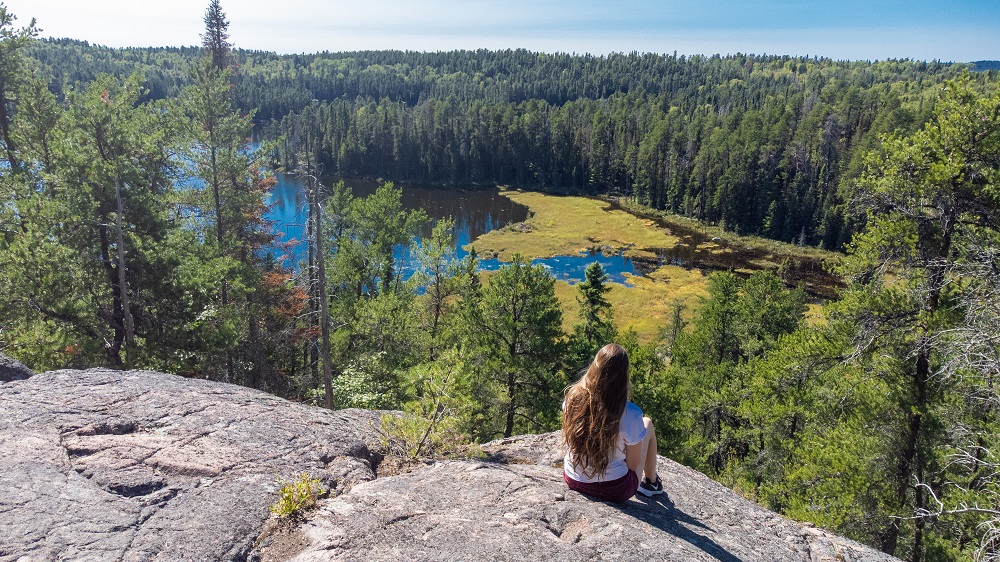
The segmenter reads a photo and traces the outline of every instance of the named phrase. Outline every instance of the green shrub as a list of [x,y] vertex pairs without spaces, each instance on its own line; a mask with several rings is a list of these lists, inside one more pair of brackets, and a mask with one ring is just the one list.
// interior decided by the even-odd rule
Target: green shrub
[[450,458],[470,458],[483,456],[481,450],[471,442],[468,429],[471,422],[467,414],[472,408],[466,378],[467,366],[451,351],[446,351],[437,361],[416,367],[410,374],[410,380],[417,398],[405,404],[403,413],[385,413],[381,418],[380,432],[383,445],[390,455],[406,459],[443,457]]
[[289,481],[279,477],[278,482],[280,487],[279,494],[279,500],[270,508],[272,513],[282,518],[297,518],[302,516],[305,512],[314,507],[318,498],[327,492],[320,484],[319,480],[311,478],[304,472],[293,480]]
[[471,443],[468,435],[457,429],[455,419],[436,416],[429,418],[421,417],[410,412],[400,414],[388,413],[382,415],[380,432],[382,440],[382,444],[390,455],[406,459],[431,458],[479,458],[484,456],[479,447]]

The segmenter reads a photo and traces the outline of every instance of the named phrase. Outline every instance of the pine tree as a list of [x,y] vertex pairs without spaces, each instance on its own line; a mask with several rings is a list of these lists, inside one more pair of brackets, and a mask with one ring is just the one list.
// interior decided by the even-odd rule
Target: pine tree
[[259,387],[279,384],[279,376],[268,353],[277,351],[268,347],[274,334],[264,331],[265,318],[273,318],[274,302],[268,298],[281,299],[279,292],[261,290],[267,273],[288,274],[280,271],[263,250],[273,243],[274,237],[265,218],[267,193],[274,181],[262,172],[263,151],[249,149],[253,114],[242,115],[233,108],[231,79],[234,72],[229,64],[228,24],[218,2],[213,0],[206,14],[203,54],[192,70],[192,84],[182,94],[182,107],[188,116],[189,134],[193,145],[190,157],[196,174],[203,181],[204,189],[193,190],[191,203],[208,219],[197,223],[196,228],[206,229],[205,238],[213,241],[215,258],[225,265],[225,271],[218,278],[218,300],[214,314],[225,337],[220,352],[225,352],[224,373],[217,373],[212,360],[204,363],[208,376],[221,376],[227,381]]
[[424,322],[428,325],[426,329],[428,338],[428,360],[434,361],[447,342],[446,330],[449,312],[454,306],[453,302],[463,291],[467,279],[462,275],[467,269],[469,259],[461,260],[457,259],[454,239],[454,221],[450,219],[440,219],[434,226],[430,237],[422,239],[419,244],[413,244],[411,254],[420,267],[418,280],[425,290],[426,310]]
[[514,434],[515,429],[536,430],[553,427],[558,409],[558,395],[566,383],[555,365],[561,351],[561,311],[554,292],[554,279],[544,267],[530,265],[517,253],[510,264],[501,267],[478,292],[476,297],[465,299],[466,333],[482,365],[480,393],[493,394],[493,399],[480,395],[480,404],[493,411],[496,425],[480,428],[484,437],[500,435],[508,437]]
[[[17,186],[11,200],[17,211],[20,235],[0,245],[8,318],[16,318],[21,338],[33,334],[39,342],[30,352],[44,366],[60,366],[58,348],[71,350],[73,364],[88,366],[98,364],[121,367],[165,360],[179,345],[175,335],[191,318],[183,301],[166,307],[164,299],[174,299],[178,280],[171,272],[187,249],[168,246],[178,232],[169,215],[164,194],[172,188],[170,152],[175,142],[165,104],[139,104],[142,91],[138,75],[122,83],[102,74],[85,91],[72,93],[62,111],[40,99],[38,107],[19,113],[14,124],[19,130],[39,125],[56,129],[45,143],[24,142],[17,157],[41,167],[45,181],[37,181],[25,173],[5,178],[5,183]],[[36,118],[46,122],[24,122]]]
[[811,520],[911,561],[970,559],[976,546],[970,538],[979,536],[982,560],[997,556],[996,466],[998,406],[994,380],[996,369],[996,288],[1000,162],[1000,92],[979,93],[967,76],[942,87],[931,121],[913,134],[888,136],[868,157],[853,207],[865,213],[865,230],[856,236],[839,270],[849,282],[840,300],[825,307],[825,323],[783,339],[774,353],[753,365],[749,399],[739,411],[756,429],[758,463],[744,463],[744,482],[758,480],[762,500],[793,517]]
[[580,322],[574,325],[569,344],[570,360],[572,364],[568,366],[573,373],[585,367],[599,349],[606,344],[615,341],[617,334],[611,306],[605,295],[612,290],[608,283],[609,276],[605,272],[599,262],[592,262],[585,270],[585,280],[577,285]]
[[0,2],[0,140],[3,141],[7,160],[13,172],[21,171],[22,164],[17,155],[18,151],[13,132],[13,117],[25,83],[29,80],[23,52],[37,34],[38,30],[33,19],[24,28],[14,29],[15,15],[9,12],[6,6]]
[[228,32],[229,23],[221,7],[219,0],[211,0],[204,16],[205,32],[201,37],[204,50],[213,67],[219,71],[229,68],[231,61],[231,45]]
[[[842,309],[859,325],[855,356],[877,360],[903,415],[892,420],[892,438],[884,445],[897,461],[885,469],[888,487],[885,508],[892,515],[905,516],[928,509],[934,489],[913,484],[933,482],[941,469],[940,448],[946,443],[942,415],[956,379],[937,379],[948,352],[937,343],[956,326],[955,301],[961,285],[953,273],[962,250],[977,230],[996,231],[996,220],[1000,213],[1000,195],[997,185],[1000,162],[1000,92],[985,97],[974,91],[969,75],[944,86],[931,123],[910,136],[886,138],[881,148],[868,157],[856,208],[868,210],[866,230],[853,241],[849,258],[841,272],[851,281]],[[913,562],[925,559],[925,519],[916,519],[904,548]],[[890,518],[877,536],[882,549],[890,553],[902,551],[899,522]]]
[[577,288],[580,294],[577,298],[580,308],[580,317],[582,321],[582,329],[585,339],[594,349],[598,349],[607,343],[613,340],[613,320],[611,306],[605,295],[612,290],[608,283],[609,277],[604,271],[599,262],[594,262],[585,269],[585,280],[579,284]]
[[672,345],[669,377],[679,393],[684,443],[677,446],[680,457],[697,467],[719,476],[731,464],[747,457],[752,445],[747,439],[748,420],[739,410],[748,389],[748,363],[772,350],[781,336],[795,331],[802,322],[805,309],[805,293],[800,289],[786,290],[776,276],[769,272],[757,272],[745,280],[730,272],[718,272],[709,277],[709,296],[691,323],[692,330],[680,334]]

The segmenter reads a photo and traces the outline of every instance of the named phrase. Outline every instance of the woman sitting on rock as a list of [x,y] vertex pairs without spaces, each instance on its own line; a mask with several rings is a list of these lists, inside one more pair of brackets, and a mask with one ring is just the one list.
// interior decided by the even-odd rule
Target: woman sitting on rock
[[[564,461],[564,478],[570,489],[601,499],[616,502],[625,502],[637,492],[649,496],[663,493],[662,483],[656,471],[657,445],[653,425],[649,418],[644,417],[640,408],[628,400],[631,390],[627,352],[619,344],[608,344],[600,350],[582,378],[568,388],[564,402],[562,436],[567,449]],[[641,484],[637,473],[640,466],[644,475]]]

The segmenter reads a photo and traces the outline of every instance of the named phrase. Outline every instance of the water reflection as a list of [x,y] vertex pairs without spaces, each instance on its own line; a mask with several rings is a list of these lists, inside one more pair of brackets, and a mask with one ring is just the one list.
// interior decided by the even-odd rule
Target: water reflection
[[[527,218],[528,208],[500,194],[494,189],[434,187],[402,184],[402,203],[405,209],[423,209],[432,220],[421,232],[422,237],[429,237],[434,221],[451,216],[456,224],[456,253],[461,258],[467,255],[463,247],[485,233],[512,223],[522,222]],[[268,202],[271,207],[267,217],[273,221],[280,239],[287,246],[286,263],[293,267],[306,258],[306,239],[305,224],[307,217],[305,183],[301,177],[278,173]],[[584,269],[594,261],[599,261],[613,282],[627,284],[626,274],[636,274],[636,268],[631,259],[620,256],[608,256],[597,253],[574,256],[558,256],[553,258],[533,260],[532,264],[541,264],[550,270],[554,277],[572,284],[584,280]],[[378,183],[362,180],[346,180],[355,197],[365,197],[375,192]],[[399,247],[396,256],[402,267],[402,276],[407,279],[416,269],[416,264],[409,256],[409,247]],[[480,261],[480,270],[491,271],[499,269],[504,264],[497,259]]]
[[[532,264],[540,264],[549,269],[553,276],[572,285],[585,280],[585,269],[595,261],[601,264],[610,281],[631,287],[626,274],[632,275],[636,274],[636,266],[631,259],[621,255],[607,256],[600,253],[589,253],[584,255],[570,256],[557,256],[552,258],[532,260]],[[480,270],[493,271],[498,269],[504,264],[497,259],[480,261]]]

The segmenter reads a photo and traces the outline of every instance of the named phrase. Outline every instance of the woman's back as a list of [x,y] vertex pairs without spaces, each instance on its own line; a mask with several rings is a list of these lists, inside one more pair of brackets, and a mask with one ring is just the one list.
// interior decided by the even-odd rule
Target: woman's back
[[572,449],[568,448],[564,460],[564,470],[566,475],[580,482],[601,482],[623,478],[629,470],[625,462],[625,446],[640,443],[646,433],[641,409],[633,403],[628,401],[619,422],[618,433],[612,448],[608,453],[608,463],[604,471],[599,471],[597,467],[589,467],[579,463],[574,463],[574,457]]
[[[618,344],[608,344],[600,350],[582,378],[568,389],[563,406],[563,438],[567,451],[564,461],[564,478],[570,488],[602,499],[620,502],[626,500],[639,491],[647,495],[663,492],[659,478],[656,474],[656,442],[651,422],[634,403],[630,402],[629,362],[626,351]],[[646,477],[640,485],[636,469],[642,464]]]

